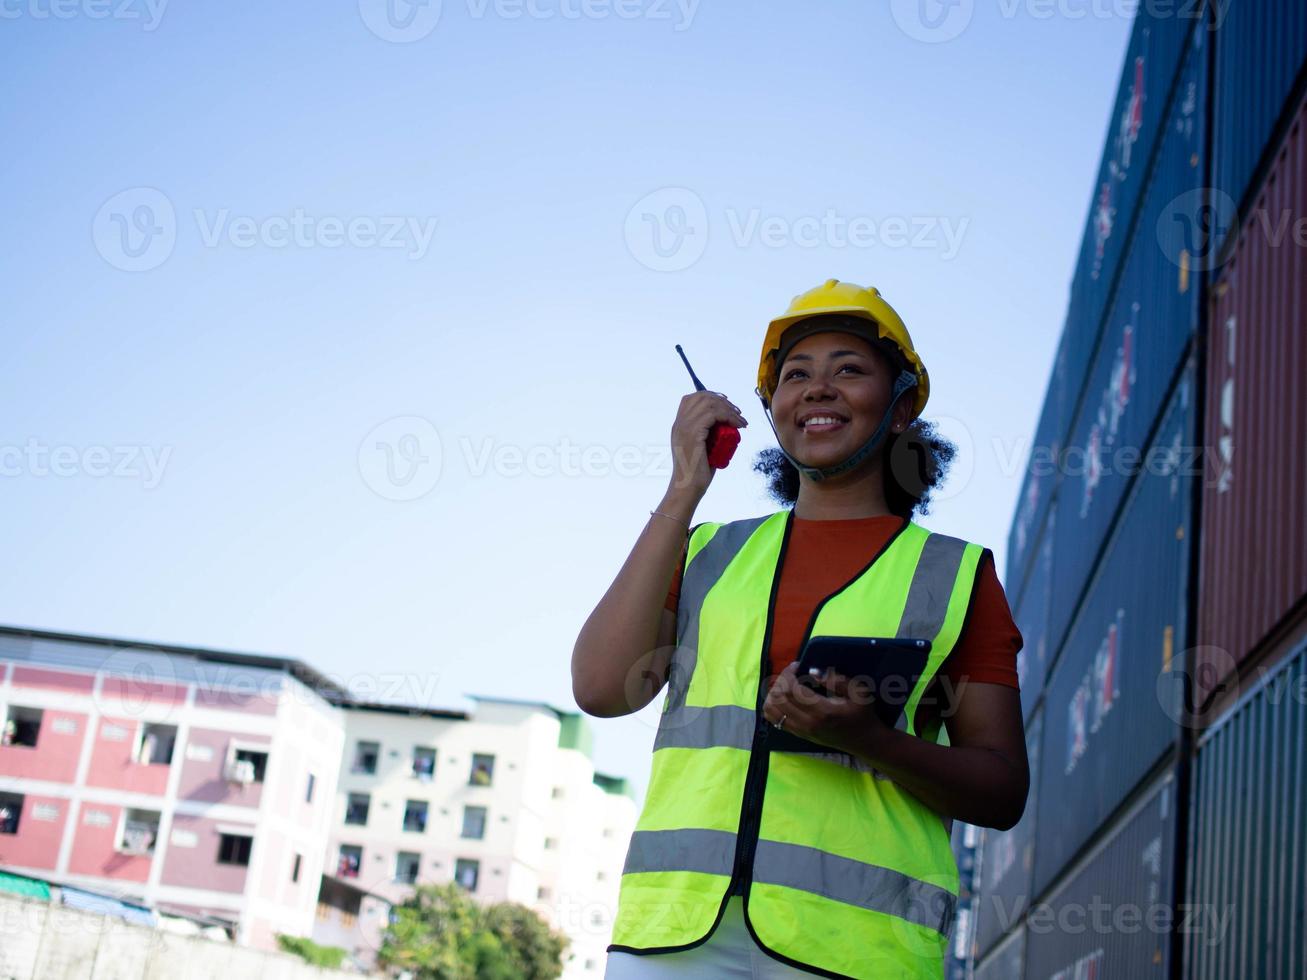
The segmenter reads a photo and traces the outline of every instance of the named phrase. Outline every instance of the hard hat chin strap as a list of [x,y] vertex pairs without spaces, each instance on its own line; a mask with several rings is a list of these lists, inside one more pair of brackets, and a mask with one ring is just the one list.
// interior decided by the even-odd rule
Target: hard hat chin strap
[[765,415],[776,436],[778,447],[787,460],[802,474],[817,483],[849,471],[861,465],[875,452],[884,437],[896,404],[904,394],[917,386],[916,376],[909,370],[902,370],[895,381],[891,401],[877,429],[861,447],[841,463],[825,468],[810,467],[802,463],[784,449],[774,425],[768,400],[758,392],[763,405]]

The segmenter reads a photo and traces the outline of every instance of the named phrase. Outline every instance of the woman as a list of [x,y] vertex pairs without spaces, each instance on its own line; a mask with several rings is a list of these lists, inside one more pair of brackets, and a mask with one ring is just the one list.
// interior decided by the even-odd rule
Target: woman
[[[667,684],[647,798],[627,855],[608,966],[608,978],[731,976],[940,977],[959,886],[948,834],[952,819],[1007,830],[1024,810],[1029,778],[1014,660],[1021,643],[986,548],[922,529],[910,516],[923,509],[954,451],[918,418],[929,394],[928,375],[900,318],[875,290],[831,280],[799,297],[768,327],[756,389],[780,444],[757,464],[786,510],[756,519],[692,525],[694,513],[713,476],[704,445],[713,424],[747,425],[737,406],[716,392],[697,392],[683,397],[672,432],[674,477],[616,578],[582,629],[571,660],[574,694],[583,711],[606,718],[638,711]],[[808,637],[824,635],[929,639],[930,655],[893,729],[878,718],[867,685],[836,673],[800,678],[795,664]]]

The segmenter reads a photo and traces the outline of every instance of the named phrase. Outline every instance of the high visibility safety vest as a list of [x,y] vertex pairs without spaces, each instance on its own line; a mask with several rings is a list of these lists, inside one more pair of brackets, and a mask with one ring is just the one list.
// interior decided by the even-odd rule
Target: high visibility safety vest
[[[690,536],[677,614],[677,642],[654,751],[648,794],[626,855],[610,951],[651,954],[692,948],[711,936],[731,894],[743,894],[746,922],[755,941],[772,957],[821,976],[863,978],[942,977],[949,930],[959,891],[947,820],[861,760],[774,729],[761,715],[766,662],[781,566],[793,521],[791,509],[767,517],[697,526]],[[928,638],[932,645],[926,668],[908,697],[900,724],[909,733],[939,741],[942,727],[937,717],[918,733],[915,722],[922,694],[957,640],[969,607],[982,547],[907,522],[854,578],[819,604],[804,635]]]

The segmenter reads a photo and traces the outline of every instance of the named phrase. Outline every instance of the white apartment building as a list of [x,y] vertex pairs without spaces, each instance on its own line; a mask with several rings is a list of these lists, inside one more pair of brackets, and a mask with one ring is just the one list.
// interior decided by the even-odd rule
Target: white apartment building
[[358,910],[356,922],[324,919],[314,937],[342,945],[346,927],[355,927],[353,950],[360,961],[371,962],[386,921],[386,902],[401,902],[418,883],[458,881],[482,902],[513,901],[535,909],[571,939],[564,980],[592,980],[603,975],[622,864],[638,812],[626,781],[595,773],[591,757],[592,731],[583,716],[536,702],[474,697],[475,713],[356,703],[342,705],[346,737],[328,856],[324,886],[352,893]]

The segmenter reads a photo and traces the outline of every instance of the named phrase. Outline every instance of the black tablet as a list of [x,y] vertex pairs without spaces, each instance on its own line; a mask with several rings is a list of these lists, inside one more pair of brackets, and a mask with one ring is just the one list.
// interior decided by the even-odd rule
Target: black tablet
[[[864,678],[871,686],[878,716],[888,727],[895,727],[911,693],[925,668],[931,648],[931,642],[923,639],[837,636],[814,636],[807,641],[798,663],[798,675],[805,680],[813,667],[820,671],[830,668],[847,677]],[[819,690],[815,683],[804,680]]]

